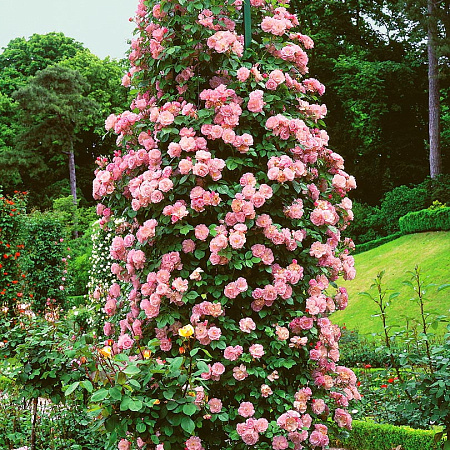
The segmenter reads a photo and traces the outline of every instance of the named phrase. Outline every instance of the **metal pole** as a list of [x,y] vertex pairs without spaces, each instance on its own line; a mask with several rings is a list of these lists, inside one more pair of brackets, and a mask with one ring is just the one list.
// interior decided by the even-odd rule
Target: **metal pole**
[[245,49],[249,48],[251,44],[252,35],[251,26],[251,9],[250,0],[244,0],[244,41]]

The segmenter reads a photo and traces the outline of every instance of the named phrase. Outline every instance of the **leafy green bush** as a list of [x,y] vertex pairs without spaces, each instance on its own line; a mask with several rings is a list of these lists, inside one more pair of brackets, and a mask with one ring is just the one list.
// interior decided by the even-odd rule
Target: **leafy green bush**
[[36,212],[27,217],[26,225],[27,229],[27,237],[26,241],[27,257],[24,267],[27,273],[28,289],[33,294],[32,309],[37,312],[44,312],[48,301],[54,301],[57,305],[63,306],[66,298],[66,278],[67,248],[64,242],[64,236],[63,225],[60,220],[51,214]]
[[[37,416],[35,450],[97,450],[103,447],[102,436],[92,425],[92,420],[82,406],[76,405],[55,405],[41,399],[38,407],[39,415]],[[0,449],[6,449],[22,447],[29,444],[32,427],[32,416],[31,405],[19,396],[19,387],[16,386],[16,391],[9,389],[9,395],[0,402]]]
[[342,335],[339,342],[340,346],[340,363],[348,367],[365,367],[380,368],[384,367],[390,363],[390,358],[386,348],[381,346],[376,342],[368,339],[364,336],[360,335],[356,330],[347,330],[344,325],[342,328]]
[[426,208],[429,203],[428,192],[426,188],[419,185],[415,187],[400,186],[386,193],[381,203],[381,207],[378,216],[379,221],[383,224],[383,228],[388,235],[393,233],[399,231],[399,226],[398,222],[399,218],[412,211],[417,211]]
[[399,186],[388,192],[384,196],[379,206],[372,206],[354,201],[353,203],[354,221],[350,230],[350,237],[354,240],[356,244],[361,244],[394,234],[400,229],[398,221],[401,217],[409,213],[427,208],[431,209],[435,209],[435,205],[450,204],[450,175],[441,175],[435,179],[427,178],[421,183],[415,186]]
[[437,449],[438,445],[435,441],[435,432],[427,430],[417,430],[406,427],[398,427],[386,424],[377,424],[372,422],[355,420],[352,424],[352,430],[348,438],[342,439],[342,445],[351,450],[391,450],[399,446],[403,449],[410,450],[430,450]]
[[450,230],[450,207],[442,207],[435,209],[426,209],[419,211],[409,213],[399,219],[399,224],[400,228],[403,233],[413,233],[427,231],[446,231]]

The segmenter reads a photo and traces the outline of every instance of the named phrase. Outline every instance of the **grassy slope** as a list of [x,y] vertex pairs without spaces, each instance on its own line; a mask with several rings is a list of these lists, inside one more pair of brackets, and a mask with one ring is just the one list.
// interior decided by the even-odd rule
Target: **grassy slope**
[[[364,290],[374,294],[375,288],[369,289],[378,272],[384,270],[383,283],[385,287],[402,294],[393,300],[387,311],[388,325],[395,325],[405,326],[405,316],[411,318],[419,318],[419,306],[411,300],[413,293],[411,288],[402,284],[403,280],[408,280],[412,277],[406,271],[414,271],[415,264],[419,266],[426,282],[439,285],[450,282],[450,232],[427,232],[403,236],[393,241],[376,248],[354,256],[357,275],[354,280],[341,283],[349,291],[349,305],[346,310],[337,312],[332,315],[333,322],[357,330],[363,334],[382,333],[381,317],[371,317],[379,312],[377,305],[367,296],[357,295]],[[450,289],[446,289],[436,293],[436,287],[429,287],[426,292],[426,310],[449,316],[450,304]],[[439,334],[445,331],[445,326],[439,326]],[[393,332],[398,328],[392,328]]]

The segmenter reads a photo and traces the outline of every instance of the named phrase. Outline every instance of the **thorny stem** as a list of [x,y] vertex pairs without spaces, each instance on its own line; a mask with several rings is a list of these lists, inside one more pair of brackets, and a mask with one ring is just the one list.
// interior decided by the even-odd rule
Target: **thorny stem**
[[[402,376],[398,365],[393,355],[391,348],[387,325],[386,322],[386,311],[387,305],[383,303],[386,292],[382,290],[382,273],[378,273],[375,281],[378,293],[378,299],[374,299],[375,303],[379,306],[383,323],[383,328],[384,330],[386,347],[388,348],[391,365],[394,369],[400,382],[404,385],[404,380]],[[405,393],[409,400],[413,403],[413,399],[410,393],[405,388]]]

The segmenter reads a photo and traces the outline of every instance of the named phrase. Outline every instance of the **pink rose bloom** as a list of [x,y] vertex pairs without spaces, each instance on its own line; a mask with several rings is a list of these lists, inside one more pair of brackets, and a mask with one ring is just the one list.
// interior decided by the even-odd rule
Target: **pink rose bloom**
[[159,115],[157,121],[158,122],[164,127],[172,124],[174,120],[174,115],[169,111],[162,111]]
[[182,249],[184,253],[192,253],[195,249],[195,244],[193,240],[189,239],[182,241]]
[[158,184],[158,189],[162,191],[162,192],[166,192],[170,191],[173,187],[173,182],[168,178],[164,178],[160,180]]
[[228,360],[233,361],[237,360],[242,353],[243,353],[243,348],[239,345],[234,346],[236,347],[228,346],[224,351],[224,358]]
[[243,247],[246,241],[245,235],[243,233],[235,232],[231,232],[229,238],[229,242],[232,248],[238,249]]
[[182,277],[178,277],[172,282],[172,286],[176,291],[181,292],[186,292],[188,288],[188,281],[181,278]]
[[249,333],[254,330],[256,329],[256,325],[252,318],[246,317],[248,318],[244,318],[239,321],[239,326],[242,332]]
[[279,340],[287,340],[289,337],[289,330],[285,327],[276,326],[276,333]]
[[201,444],[201,440],[199,437],[193,436],[192,435],[185,443],[185,448],[188,450],[204,450],[204,449]]
[[266,82],[265,87],[269,90],[276,90],[276,89],[278,85],[276,81],[272,79],[269,78]]
[[131,444],[128,440],[124,439],[121,439],[118,445],[118,450],[130,450],[131,448]]
[[244,366],[242,363],[240,366],[234,368],[233,371],[233,376],[237,381],[241,381],[248,377],[248,375],[245,364]]
[[222,363],[218,362],[215,362],[211,367],[211,372],[213,376],[218,376],[222,375],[225,371],[225,367]]
[[192,170],[194,175],[201,177],[206,177],[209,173],[209,169],[207,165],[203,163],[197,163],[193,166]]
[[169,144],[168,149],[168,155],[172,158],[179,157],[181,154],[181,150],[182,152],[181,146],[177,143],[173,143],[173,142]]
[[151,203],[157,203],[161,202],[164,198],[164,197],[161,191],[157,190],[156,190],[152,192],[151,197],[150,196]]
[[273,80],[279,85],[285,81],[285,77],[282,71],[277,69],[277,70],[272,71],[269,75],[269,79]]
[[254,415],[255,411],[253,404],[250,402],[242,402],[239,407],[238,410],[238,414],[245,418],[246,418],[250,417]]
[[236,284],[235,282],[231,282],[225,286],[224,291],[224,295],[228,298],[233,299],[237,297],[237,294],[238,296],[240,292],[236,286]]
[[352,419],[349,413],[341,408],[337,408],[335,412],[334,419],[338,426],[342,428],[346,428],[349,430],[351,430]]
[[120,336],[118,340],[118,347],[121,349],[128,349],[132,347],[134,343],[134,341],[128,334],[124,334]]
[[250,71],[249,69],[245,67],[241,67],[241,68],[237,70],[237,77],[240,82],[245,82],[248,78],[250,75]]
[[292,410],[290,410],[280,416],[277,420],[277,424],[283,429],[289,432],[295,431],[298,429],[303,427],[299,412]]
[[261,385],[261,392],[262,396],[266,398],[271,395],[273,394],[273,392],[271,388],[266,384],[262,384],[264,385]]
[[312,411],[316,414],[318,415],[325,411],[326,405],[323,399],[313,399],[312,402]]
[[106,303],[104,309],[105,313],[109,316],[111,316],[115,314],[117,305],[117,302],[115,298],[110,298]]
[[329,439],[327,435],[327,428],[325,425],[321,425],[321,427],[318,423],[315,427],[316,428],[310,435],[309,440],[312,445],[319,447],[326,447],[329,443]]
[[190,158],[186,158],[186,159],[181,160],[178,165],[178,167],[180,171],[183,175],[187,174],[192,170],[193,166],[192,162]]
[[252,344],[254,345],[250,346],[249,351],[252,357],[256,359],[258,359],[262,357],[265,354],[263,346],[260,344]]
[[106,321],[103,327],[103,331],[105,335],[106,336],[110,336],[112,333],[113,332],[111,323]]
[[208,335],[211,340],[219,340],[221,336],[222,333],[220,328],[216,327],[210,327],[208,331]]
[[236,136],[234,131],[233,130],[229,128],[225,128],[223,131],[222,136],[222,140],[226,143],[232,144],[235,140]]
[[246,279],[242,277],[240,277],[236,280],[235,284],[238,291],[242,293],[248,290],[248,285]]
[[209,400],[208,404],[210,408],[210,412],[213,413],[220,413],[222,409],[222,402],[221,400],[216,398],[213,398]]
[[263,100],[263,91],[259,90],[255,90],[249,94],[249,100],[247,105],[247,109],[252,112],[257,113],[262,112],[264,107],[265,103]]
[[289,444],[287,440],[284,436],[275,436],[272,441],[272,448],[275,450],[284,450],[288,448],[289,446]]
[[194,231],[195,235],[196,238],[203,241],[208,237],[209,233],[209,229],[206,225],[202,224],[200,224],[196,226]]
[[259,433],[263,433],[267,430],[268,426],[268,421],[264,418],[259,418],[261,419],[257,419],[255,425],[254,425],[257,432]]

